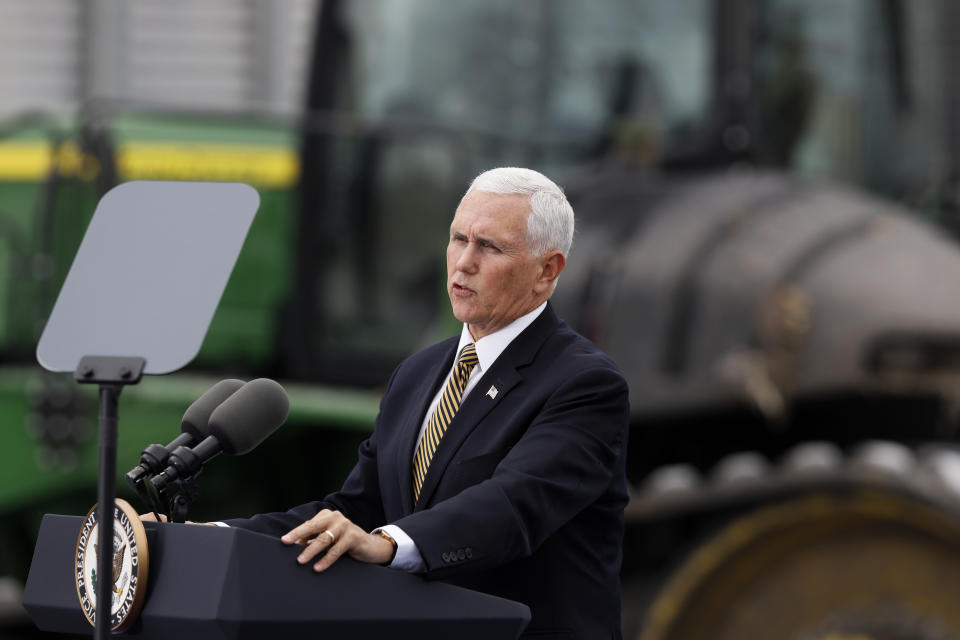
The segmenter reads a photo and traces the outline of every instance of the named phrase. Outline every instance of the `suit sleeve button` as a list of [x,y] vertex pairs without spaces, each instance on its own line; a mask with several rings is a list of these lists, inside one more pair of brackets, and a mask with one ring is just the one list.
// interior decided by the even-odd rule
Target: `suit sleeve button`
[[472,550],[472,548],[468,547],[465,550],[465,555],[467,559],[472,559],[473,555]]
[[441,556],[443,561],[448,564],[450,560],[450,556],[447,552],[443,552]]
[[457,553],[457,559],[461,561],[466,559],[465,549],[459,549]]

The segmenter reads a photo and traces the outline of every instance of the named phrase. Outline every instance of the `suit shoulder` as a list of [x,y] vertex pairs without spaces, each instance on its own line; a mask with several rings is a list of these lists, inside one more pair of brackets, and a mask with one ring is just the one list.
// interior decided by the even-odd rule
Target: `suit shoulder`
[[555,351],[560,358],[571,359],[576,362],[578,368],[603,368],[612,370],[622,377],[622,373],[614,360],[592,342],[575,331],[562,321],[557,331],[545,346],[550,350]]

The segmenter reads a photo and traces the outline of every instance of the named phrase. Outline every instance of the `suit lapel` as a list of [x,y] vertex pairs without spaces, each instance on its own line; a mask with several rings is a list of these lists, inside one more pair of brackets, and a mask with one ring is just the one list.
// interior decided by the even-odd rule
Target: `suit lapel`
[[451,340],[452,346],[444,352],[443,358],[434,363],[425,373],[423,391],[411,410],[403,419],[396,455],[396,465],[402,503],[402,514],[408,514],[413,511],[412,484],[412,463],[417,437],[430,401],[437,392],[441,384],[445,383],[448,371],[452,365],[457,344],[457,340]]
[[[554,333],[559,325],[559,320],[549,303],[543,313],[508,346],[472,390],[451,422],[432,459],[421,492],[414,509],[420,509],[429,503],[449,464],[462,444],[480,423],[523,379],[518,369],[530,363],[548,337]],[[406,468],[412,468],[409,459]]]

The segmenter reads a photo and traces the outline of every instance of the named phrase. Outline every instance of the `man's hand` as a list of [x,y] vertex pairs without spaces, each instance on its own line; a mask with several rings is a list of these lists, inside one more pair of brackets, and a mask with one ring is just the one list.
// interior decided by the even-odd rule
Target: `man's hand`
[[302,544],[307,547],[298,555],[298,562],[304,564],[310,561],[320,553],[326,551],[325,555],[312,566],[317,573],[326,570],[345,553],[357,560],[369,563],[382,564],[388,562],[393,554],[393,545],[381,536],[369,534],[346,518],[342,513],[324,509],[312,518],[285,534],[281,539],[284,544]]
[[[139,515],[141,522],[158,522],[157,518],[153,512],[147,512]],[[163,514],[159,514],[160,522],[168,522],[167,516]]]
[[[139,515],[141,522],[158,522],[157,518],[152,511],[145,513]],[[185,524],[216,526],[214,523],[186,521]],[[159,521],[164,523],[168,522],[167,516],[163,514],[159,514],[160,519]]]

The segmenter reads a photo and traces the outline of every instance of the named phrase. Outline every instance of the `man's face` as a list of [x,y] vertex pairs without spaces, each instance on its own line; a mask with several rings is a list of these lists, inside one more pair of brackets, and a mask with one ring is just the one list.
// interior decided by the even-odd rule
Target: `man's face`
[[467,325],[475,340],[494,332],[538,306],[549,292],[550,283],[543,283],[543,260],[533,255],[527,246],[526,231],[530,203],[526,195],[502,195],[470,190],[466,195],[457,210],[450,228],[450,238],[446,254],[448,275],[447,286],[454,316]]

